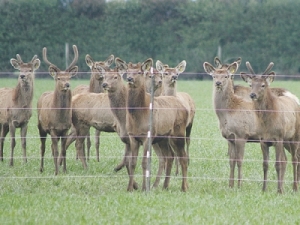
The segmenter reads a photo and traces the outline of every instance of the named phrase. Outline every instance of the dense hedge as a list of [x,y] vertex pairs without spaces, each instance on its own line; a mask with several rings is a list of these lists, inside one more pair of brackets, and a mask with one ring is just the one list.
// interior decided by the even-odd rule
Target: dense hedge
[[[89,70],[84,61],[85,54],[89,54],[96,60],[105,59],[110,53],[120,57],[126,61],[143,61],[148,58],[158,59],[167,64],[174,66],[184,59],[188,62],[186,71],[201,73],[203,69],[202,65],[205,60],[211,62],[217,54],[218,46],[222,49],[222,61],[229,61],[238,57],[243,57],[242,69],[244,69],[245,61],[250,61],[255,71],[262,72],[271,60],[275,63],[274,71],[281,74],[299,74],[300,50],[300,16],[299,12],[300,1],[262,0],[200,0],[196,1],[182,0],[154,0],[124,1],[86,0],[0,0],[0,61],[1,71],[14,71],[8,61],[18,53],[27,61],[35,54],[42,58],[42,47],[47,46],[49,60],[61,68],[65,68],[64,51],[65,43],[76,44],[79,50],[80,58],[78,64],[81,72]],[[43,62],[40,71],[47,71],[47,67]]]

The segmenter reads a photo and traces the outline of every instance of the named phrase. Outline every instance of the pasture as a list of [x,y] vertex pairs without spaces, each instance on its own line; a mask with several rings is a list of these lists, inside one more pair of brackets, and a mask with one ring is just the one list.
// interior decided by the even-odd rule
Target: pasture
[[[178,89],[189,93],[195,101],[197,109],[191,136],[190,159],[190,165],[188,169],[189,190],[185,193],[180,192],[181,176],[175,176],[173,166],[170,188],[166,190],[162,190],[163,177],[159,187],[149,193],[142,192],[140,189],[131,193],[126,192],[128,177],[125,168],[117,173],[112,170],[122,159],[124,148],[116,133],[101,133],[100,146],[100,162],[96,162],[94,143],[92,138],[91,158],[87,170],[83,170],[81,162],[75,159],[76,154],[73,143],[67,151],[67,174],[62,173],[62,168],[58,176],[54,176],[54,168],[50,145],[51,141],[47,135],[44,172],[40,174],[40,143],[37,126],[37,110],[34,108],[27,135],[27,148],[28,164],[23,164],[21,146],[18,129],[16,136],[16,145],[14,157],[14,167],[9,167],[10,145],[9,134],[6,138],[4,150],[4,162],[0,162],[0,224],[284,224],[294,224],[299,218],[299,212],[298,208],[299,194],[292,191],[292,171],[289,152],[287,156],[289,160],[286,172],[284,188],[285,192],[282,196],[277,194],[277,179],[274,167],[274,150],[270,151],[269,181],[267,191],[262,194],[262,154],[258,144],[246,144],[246,148],[243,167],[243,181],[242,188],[238,189],[236,184],[231,190],[228,186],[229,168],[227,152],[227,142],[222,138],[218,128],[218,122],[212,106],[212,80],[197,81],[193,80],[187,81],[178,80]],[[54,80],[50,79],[35,79],[35,85],[33,106],[36,107],[36,102],[41,93],[54,89]],[[279,81],[275,80],[271,86],[284,87],[300,97],[299,81]],[[17,84],[17,79],[0,79],[0,87],[13,87]],[[139,159],[135,177],[141,188],[142,177],[141,159]],[[152,183],[154,182],[157,166],[157,157],[153,151],[152,166]],[[78,80],[74,77],[71,81],[72,88],[80,84],[87,84],[89,80]]]

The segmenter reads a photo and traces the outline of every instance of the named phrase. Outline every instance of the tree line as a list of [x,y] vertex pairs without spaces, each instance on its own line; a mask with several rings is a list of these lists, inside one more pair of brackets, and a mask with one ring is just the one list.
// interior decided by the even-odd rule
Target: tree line
[[[134,62],[143,61],[151,56],[156,62],[157,58],[164,63],[174,66],[184,59],[188,62],[186,72],[193,74],[204,73],[202,63],[207,61],[212,63],[215,56],[219,55],[223,62],[230,62],[239,57],[243,58],[241,70],[246,70],[245,62],[250,61],[253,68],[257,73],[262,72],[271,61],[275,64],[274,69],[277,74],[294,75],[300,73],[300,26],[299,1],[263,0],[131,0],[124,1],[116,0],[107,1],[102,0],[0,0],[0,60],[1,72],[9,72],[14,71],[8,60],[18,54],[29,61],[35,53],[42,59],[42,47],[48,47],[48,57],[61,68],[65,68],[65,43],[77,44],[79,52],[78,69],[83,72],[89,71],[84,59],[86,54],[90,54],[95,60],[105,60],[111,53],[127,62]],[[43,62],[39,71],[47,71],[47,67]]]

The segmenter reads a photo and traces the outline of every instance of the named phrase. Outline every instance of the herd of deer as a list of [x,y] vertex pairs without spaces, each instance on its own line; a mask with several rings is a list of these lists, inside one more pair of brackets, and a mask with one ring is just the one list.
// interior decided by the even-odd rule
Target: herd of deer
[[[115,167],[115,172],[126,166],[129,177],[128,192],[138,188],[134,176],[139,148],[143,146],[143,158],[142,162],[143,176],[142,190],[146,190],[147,163],[149,144],[152,146],[159,159],[159,164],[156,179],[152,187],[158,187],[161,175],[165,170],[164,188],[168,188],[173,162],[176,158],[177,171],[180,163],[182,175],[181,191],[187,191],[188,187],[187,178],[190,138],[196,107],[194,102],[190,95],[184,92],[176,92],[176,82],[179,76],[185,69],[187,62],[183,61],[173,68],[157,60],[154,70],[152,58],[148,59],[142,63],[128,63],[111,55],[104,61],[94,61],[91,56],[86,55],[85,60],[91,71],[90,85],[81,85],[70,91],[70,79],[77,74],[78,48],[73,44],[74,59],[67,69],[62,71],[47,59],[47,48],[43,48],[43,59],[49,66],[49,72],[56,82],[54,91],[42,93],[37,103],[38,115],[38,127],[41,144],[41,159],[40,172],[44,171],[44,159],[46,136],[50,134],[52,143],[51,147],[54,160],[55,174],[59,173],[59,166],[63,165],[63,171],[66,172],[66,150],[71,143],[75,141],[77,156],[81,161],[84,168],[87,168],[86,158],[89,159],[90,144],[90,127],[96,128],[96,144],[97,160],[99,161],[100,132],[116,132],[125,146],[123,161]],[[215,67],[207,62],[203,64],[205,71],[213,77],[213,100],[215,112],[218,118],[221,134],[228,142],[228,149],[230,168],[229,186],[234,187],[234,172],[236,164],[238,168],[238,186],[241,186],[244,151],[246,142],[255,142],[260,143],[263,154],[263,169],[264,173],[263,192],[266,188],[269,156],[269,147],[274,145],[276,152],[276,161],[275,166],[278,178],[278,192],[283,193],[283,183],[287,160],[284,148],[292,154],[293,173],[294,177],[293,190],[297,191],[300,174],[300,167],[298,167],[298,152],[300,137],[300,114],[298,98],[290,92],[281,88],[269,88],[270,83],[274,80],[275,73],[271,71],[274,63],[270,63],[263,75],[256,75],[248,61],[246,65],[250,73],[241,73],[241,77],[251,86],[248,87],[233,84],[233,77],[238,69],[241,62],[240,58],[230,64],[222,64],[219,59],[215,57]],[[34,73],[40,66],[40,61],[35,55],[29,63],[24,63],[18,54],[16,59],[9,60],[13,67],[20,71],[17,86],[13,88],[0,88],[0,158],[3,162],[3,151],[5,135],[10,131],[11,141],[11,150],[10,165],[13,166],[13,154],[15,146],[15,129],[20,127],[24,163],[27,162],[26,151],[26,136],[28,123],[32,114],[33,87]],[[151,134],[149,136],[149,118],[152,112]],[[151,104],[151,87],[155,94]],[[85,139],[87,143],[87,158],[85,154]],[[61,140],[60,156],[58,144]],[[115,61],[115,69],[110,67]],[[123,77],[126,73],[126,85]]]

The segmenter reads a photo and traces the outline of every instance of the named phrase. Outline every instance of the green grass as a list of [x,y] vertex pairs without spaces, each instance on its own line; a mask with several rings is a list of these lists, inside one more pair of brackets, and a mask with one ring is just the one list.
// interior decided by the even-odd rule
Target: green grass
[[[229,167],[226,141],[222,138],[218,129],[218,122],[212,107],[212,81],[196,81],[179,81],[179,90],[188,92],[195,99],[197,110],[192,135],[190,154],[191,159],[188,173],[189,191],[185,193],[180,192],[181,182],[180,176],[175,176],[173,171],[169,190],[162,190],[162,180],[159,188],[146,193],[139,190],[132,193],[127,192],[128,177],[125,170],[115,173],[113,169],[123,157],[123,145],[116,134],[106,133],[101,133],[100,163],[96,162],[94,144],[91,150],[92,157],[88,164],[88,170],[83,170],[80,161],[75,161],[75,154],[74,143],[67,152],[67,172],[54,177],[54,167],[50,147],[50,140],[48,135],[44,173],[39,173],[40,156],[36,108],[30,122],[27,145],[28,164],[24,164],[22,160],[21,145],[18,138],[15,153],[15,163],[13,168],[8,166],[10,151],[9,135],[6,139],[4,152],[5,160],[0,165],[0,224],[284,224],[294,224],[299,218],[299,212],[298,208],[299,194],[292,191],[292,167],[289,161],[285,179],[285,192],[282,196],[277,194],[276,175],[274,167],[274,151],[271,150],[268,189],[266,193],[262,193],[262,155],[258,144],[247,144],[243,167],[243,176],[244,180],[242,188],[235,187],[231,189],[228,187]],[[54,88],[54,81],[50,79],[35,79],[35,91],[34,108],[41,93]],[[287,81],[275,81],[273,85],[287,88],[300,97],[300,92],[297,82]],[[1,87],[14,86],[17,81],[10,79],[1,79]],[[136,179],[141,187],[142,177],[140,158],[136,174]],[[154,154],[152,162],[152,174],[153,182],[157,167],[157,160]],[[72,87],[89,81],[73,79]]]

